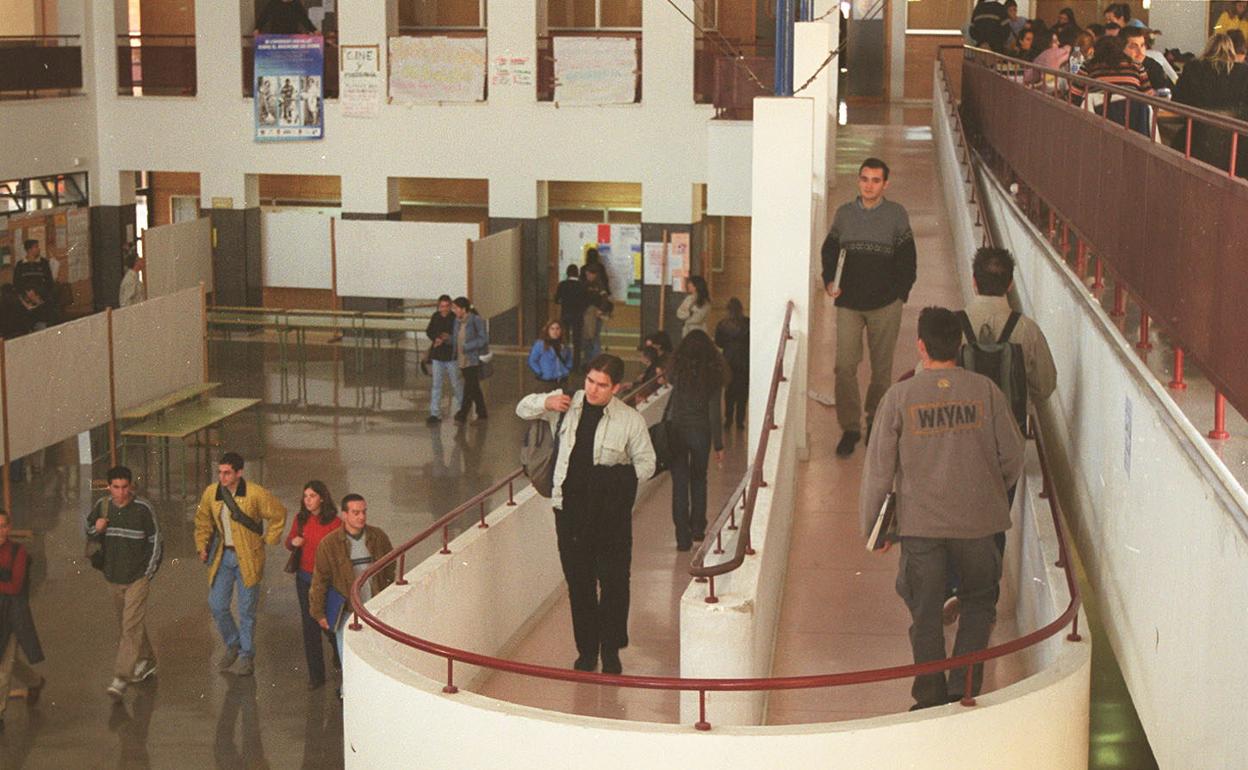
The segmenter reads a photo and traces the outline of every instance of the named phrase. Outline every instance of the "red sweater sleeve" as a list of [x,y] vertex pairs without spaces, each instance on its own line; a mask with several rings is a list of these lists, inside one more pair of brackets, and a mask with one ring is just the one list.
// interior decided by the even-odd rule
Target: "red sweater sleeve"
[[23,547],[13,542],[0,549],[0,567],[7,568],[11,572],[9,581],[0,581],[0,594],[11,595],[17,595],[21,593],[25,583],[28,560],[27,553]]

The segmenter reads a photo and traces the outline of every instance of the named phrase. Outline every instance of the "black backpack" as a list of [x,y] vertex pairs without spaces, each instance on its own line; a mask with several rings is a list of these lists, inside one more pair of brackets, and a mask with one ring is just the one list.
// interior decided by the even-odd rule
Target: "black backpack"
[[1021,345],[1008,341],[1021,316],[1017,311],[1011,313],[996,342],[980,342],[965,311],[958,311],[958,315],[966,341],[958,352],[957,363],[965,369],[984,375],[996,383],[1006,397],[1020,429],[1025,433],[1027,414],[1027,388],[1025,364]]

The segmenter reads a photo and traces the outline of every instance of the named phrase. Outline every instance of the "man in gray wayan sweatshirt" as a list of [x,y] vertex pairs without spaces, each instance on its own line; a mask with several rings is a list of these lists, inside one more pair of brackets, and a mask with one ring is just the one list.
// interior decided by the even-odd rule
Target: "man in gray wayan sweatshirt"
[[[869,444],[860,492],[860,522],[866,536],[889,492],[895,490],[901,554],[896,589],[913,616],[910,634],[915,664],[946,658],[942,616],[947,571],[954,570],[960,577],[961,614],[953,654],[959,656],[986,648],[996,613],[996,588],[1002,573],[1002,556],[992,537],[1011,525],[1007,490],[1016,483],[1022,470],[1024,442],[1005,396],[991,379],[955,366],[961,336],[960,323],[952,310],[929,306],[919,315],[917,348],[924,368],[915,376],[888,389],[877,411],[873,441]],[[918,709],[962,699],[965,668],[939,673],[917,676],[911,691]],[[971,695],[978,694],[982,681],[982,665],[974,666]]]

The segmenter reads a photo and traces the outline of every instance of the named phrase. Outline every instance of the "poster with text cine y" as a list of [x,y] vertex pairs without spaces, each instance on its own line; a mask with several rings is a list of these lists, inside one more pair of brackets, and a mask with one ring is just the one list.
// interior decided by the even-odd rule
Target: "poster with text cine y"
[[254,89],[256,141],[320,140],[324,135],[323,106],[324,44],[321,35],[257,35],[255,39],[255,80]]

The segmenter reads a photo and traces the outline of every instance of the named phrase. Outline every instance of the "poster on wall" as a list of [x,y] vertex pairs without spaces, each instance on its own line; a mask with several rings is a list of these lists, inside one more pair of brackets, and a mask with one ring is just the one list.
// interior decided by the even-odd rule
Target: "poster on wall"
[[564,104],[601,104],[632,103],[636,100],[637,42],[632,38],[604,37],[554,37],[555,85],[554,101]]
[[584,265],[586,252],[591,248],[596,248],[607,273],[613,300],[635,306],[641,303],[642,253],[641,226],[636,224],[607,224],[568,222],[559,222],[559,273],[561,278],[566,275],[567,266],[574,264],[578,266]]
[[644,273],[643,280],[645,285],[659,285],[664,282],[663,271],[666,246],[663,242],[647,242],[643,244],[644,264]]
[[685,281],[689,274],[690,235],[686,233],[673,233],[670,240],[668,255],[668,267],[672,291],[685,292]]
[[67,235],[65,246],[68,264],[68,281],[73,284],[90,278],[90,218],[88,208],[70,210],[67,215]]
[[485,84],[487,63],[485,38],[417,37],[402,36],[389,38],[389,85],[391,101],[399,103],[441,102],[477,102],[485,100]]
[[285,141],[318,140],[324,136],[323,104],[324,44],[321,35],[272,35],[260,34],[255,39],[255,121],[257,141]]
[[380,68],[380,45],[342,45],[340,49],[340,92],[339,99],[343,116],[357,118],[374,118],[378,115],[382,98],[382,86]]

